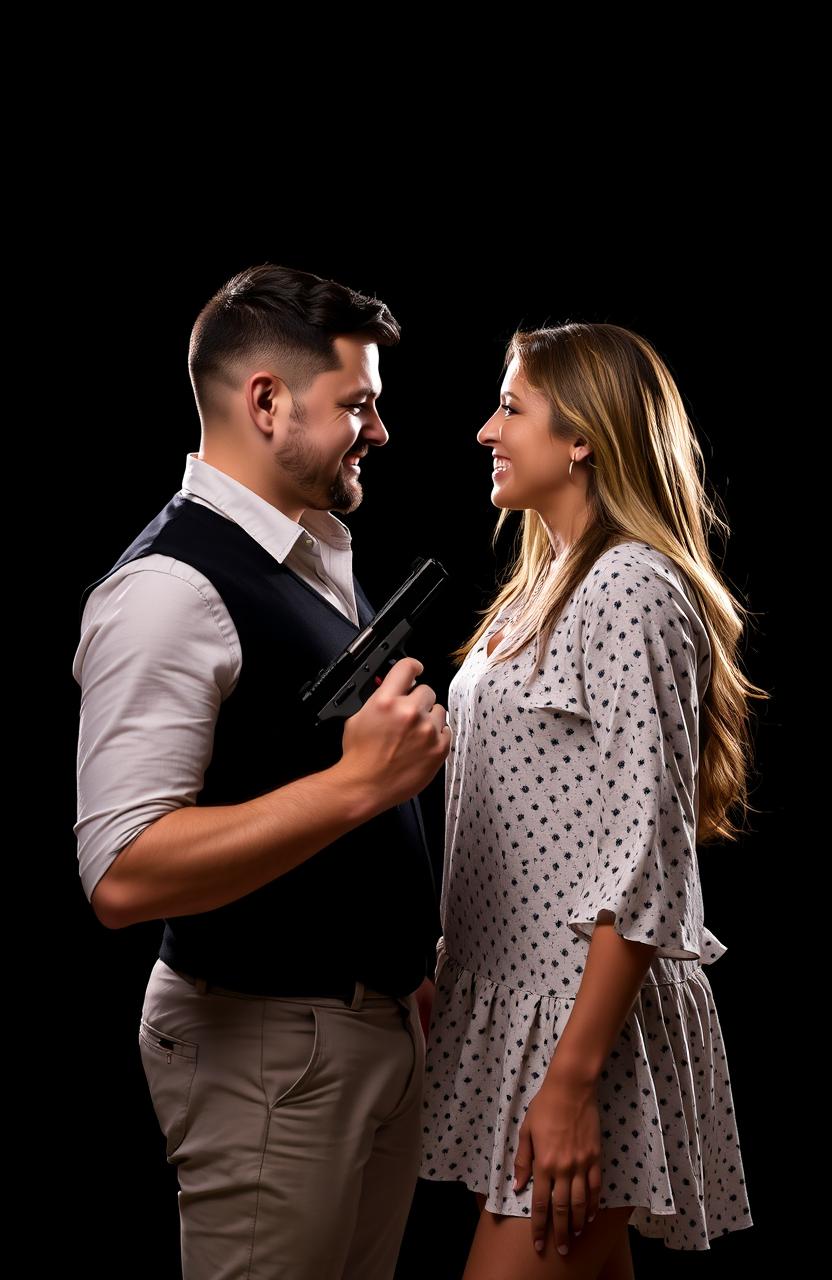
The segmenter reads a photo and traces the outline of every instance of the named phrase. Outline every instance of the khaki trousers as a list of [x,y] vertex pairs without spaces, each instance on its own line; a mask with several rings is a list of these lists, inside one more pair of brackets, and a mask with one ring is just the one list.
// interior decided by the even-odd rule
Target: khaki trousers
[[183,1280],[392,1280],[415,1189],[419,1164],[425,1043],[415,996],[393,997],[357,986],[352,1005],[335,998],[266,997],[246,995],[188,980],[158,958],[149,977],[139,1026],[139,1049],[168,1162],[177,1168]]

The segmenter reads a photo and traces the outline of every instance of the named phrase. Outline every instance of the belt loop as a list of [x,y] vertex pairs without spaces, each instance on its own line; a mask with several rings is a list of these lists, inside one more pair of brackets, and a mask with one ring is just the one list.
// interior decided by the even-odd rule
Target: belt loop
[[361,981],[356,980],[355,985],[355,989],[353,997],[349,1007],[352,1009],[360,1009],[362,1006],[364,991],[364,985]]
[[207,986],[207,980],[204,978],[197,978],[195,981],[195,985],[198,993],[202,995],[206,994]]

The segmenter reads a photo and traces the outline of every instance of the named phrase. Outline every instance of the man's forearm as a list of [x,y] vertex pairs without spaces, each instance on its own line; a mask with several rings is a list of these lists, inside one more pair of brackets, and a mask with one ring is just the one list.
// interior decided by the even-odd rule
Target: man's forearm
[[185,806],[159,818],[121,851],[94,889],[91,901],[100,920],[111,929],[148,920],[209,911],[238,899],[282,875],[381,811],[376,797],[338,765],[304,777],[247,802],[224,806]]
[[627,940],[620,936],[611,923],[596,923],[591,939],[581,984],[565,1028],[557,1044],[547,1074],[564,1074],[583,1083],[596,1082],[640,989],[658,947]]

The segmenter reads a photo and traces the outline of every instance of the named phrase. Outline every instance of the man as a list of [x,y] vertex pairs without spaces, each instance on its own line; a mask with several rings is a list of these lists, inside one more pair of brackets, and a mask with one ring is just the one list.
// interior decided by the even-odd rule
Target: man
[[428,686],[414,684],[423,664],[410,657],[396,662],[363,708],[336,728],[312,725],[297,691],[365,628],[375,611],[352,573],[351,532],[332,512],[355,510],[362,498],[357,460],[389,439],[377,410],[379,346],[399,342],[399,326],[383,303],[313,274],[265,263],[234,276],[201,310],[192,331],[188,366],[203,429],[199,452],[187,454],[183,487],[134,540],[108,573],[84,591],[81,637],[72,670],[82,690],[78,755],[78,854],[82,885],[99,919],[111,929],[161,917],[165,930],[142,1006],[138,1045],[169,1162],[178,1167],[183,1280],[252,1276],[291,1280],[388,1280],[393,1274],[418,1175],[426,1019],[441,925],[416,796],[443,765],[452,740],[444,709]]

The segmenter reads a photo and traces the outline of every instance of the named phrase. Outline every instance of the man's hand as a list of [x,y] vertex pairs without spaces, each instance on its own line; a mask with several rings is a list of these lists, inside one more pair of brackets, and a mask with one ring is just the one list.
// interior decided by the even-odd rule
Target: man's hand
[[426,1043],[427,1041],[432,1005],[435,992],[435,984],[430,978],[426,977],[414,993],[419,1010],[420,1019]]

